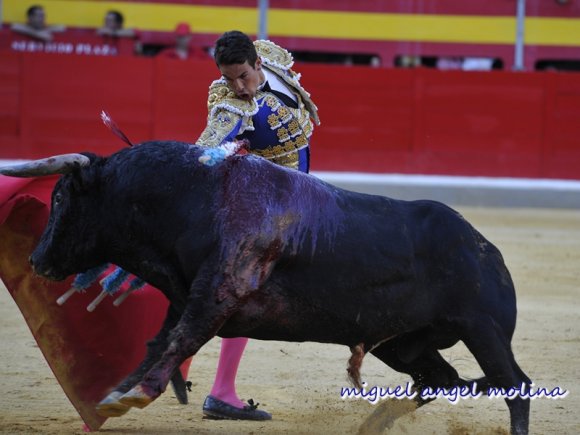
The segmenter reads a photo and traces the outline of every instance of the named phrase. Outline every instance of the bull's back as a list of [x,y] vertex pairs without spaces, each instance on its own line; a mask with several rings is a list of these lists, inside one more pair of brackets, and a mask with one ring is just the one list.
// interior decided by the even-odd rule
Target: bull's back
[[492,314],[507,330],[512,331],[515,325],[515,296],[511,279],[499,251],[465,220],[460,214],[443,204],[432,201],[402,201],[379,196],[362,194],[346,191],[334,191],[340,215],[337,231],[332,238],[319,237],[315,247],[305,243],[303,255],[283,261],[274,278],[283,281],[288,280],[296,292],[301,292],[314,303],[324,304],[329,300],[338,317],[361,316],[361,312],[369,312],[367,320],[369,324],[379,322],[407,325],[420,319],[425,322],[436,321],[438,317],[461,316],[468,312],[479,312],[483,309]]
[[407,325],[417,319],[428,322],[442,316],[460,316],[469,311],[478,312],[482,309],[495,315],[500,307],[501,323],[511,330],[515,315],[515,297],[511,280],[499,251],[478,232],[457,212],[441,203],[433,201],[403,201],[381,196],[358,193],[338,188],[309,175],[273,165],[262,159],[249,156],[232,159],[229,172],[227,206],[231,213],[230,223],[236,235],[241,227],[235,223],[241,220],[245,231],[264,234],[263,240],[279,237],[285,247],[272,273],[272,284],[331,312],[339,318],[360,318],[368,311],[367,323],[395,321]]

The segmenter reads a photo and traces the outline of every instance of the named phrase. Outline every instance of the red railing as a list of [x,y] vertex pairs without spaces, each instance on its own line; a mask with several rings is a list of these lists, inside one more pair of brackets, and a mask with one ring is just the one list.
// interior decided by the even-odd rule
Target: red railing
[[[580,179],[580,74],[568,73],[463,72],[457,71],[377,69],[304,64],[295,66],[303,75],[302,81],[320,108],[321,126],[316,129],[312,148],[312,169],[323,170],[530,177]],[[87,150],[102,154],[111,153],[124,145],[100,123],[99,112],[106,109],[134,142],[152,139],[173,139],[195,141],[205,125],[207,89],[210,82],[219,76],[213,61],[183,61],[125,56],[112,57],[0,52],[0,158],[34,158],[56,153]]]

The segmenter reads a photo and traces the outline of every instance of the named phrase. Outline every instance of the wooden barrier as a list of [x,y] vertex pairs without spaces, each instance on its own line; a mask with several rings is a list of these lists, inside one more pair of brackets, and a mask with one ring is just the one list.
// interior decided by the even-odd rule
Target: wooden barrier
[[[567,73],[463,72],[420,69],[408,70],[304,64],[294,67],[304,75],[302,81],[319,107],[322,124],[315,132],[312,148],[312,169],[320,170],[580,179],[580,74]],[[206,102],[208,85],[219,76],[213,61],[184,61],[126,56],[113,57],[0,52],[0,158],[34,158],[56,153],[86,150],[101,154],[110,154],[124,145],[99,122],[100,110],[108,111],[133,142],[155,139],[175,139],[194,142],[204,127],[207,113]]]

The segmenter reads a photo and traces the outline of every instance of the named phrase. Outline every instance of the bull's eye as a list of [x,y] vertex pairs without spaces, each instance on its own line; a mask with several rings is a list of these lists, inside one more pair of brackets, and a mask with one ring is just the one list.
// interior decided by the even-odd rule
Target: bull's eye
[[56,193],[54,198],[54,202],[56,206],[57,205],[61,203],[62,199],[62,195],[60,193]]

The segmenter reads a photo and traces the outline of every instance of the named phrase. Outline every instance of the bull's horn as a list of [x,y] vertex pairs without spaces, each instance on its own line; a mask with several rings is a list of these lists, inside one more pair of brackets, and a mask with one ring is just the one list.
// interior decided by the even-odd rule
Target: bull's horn
[[59,174],[65,174],[72,171],[75,165],[82,166],[86,166],[90,164],[90,160],[87,156],[76,153],[74,154],[66,154],[50,157],[16,165],[0,167],[0,174],[15,177],[32,177]]

